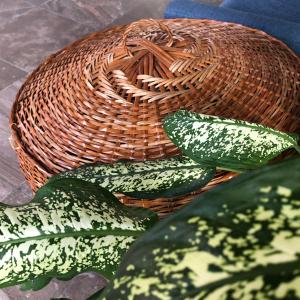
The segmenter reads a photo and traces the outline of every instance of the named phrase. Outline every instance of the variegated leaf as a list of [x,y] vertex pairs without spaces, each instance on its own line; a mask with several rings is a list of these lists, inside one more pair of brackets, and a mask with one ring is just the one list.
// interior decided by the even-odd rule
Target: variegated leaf
[[182,110],[165,118],[164,123],[164,128],[168,136],[173,142],[183,153],[199,163],[206,166],[215,166],[226,170],[241,171],[256,168],[265,164],[270,160],[274,158],[284,151],[290,148],[294,148],[299,152],[298,140],[298,136],[294,134],[288,134],[260,125],[243,121],[198,114],[191,112]]
[[112,277],[119,263],[120,259],[134,241],[140,235],[157,220],[157,216],[148,210],[141,208],[130,208],[123,205],[109,192],[93,184],[76,179],[60,179],[46,185],[38,191],[33,201],[26,205],[15,207],[0,205],[0,288],[24,282],[24,288],[31,287],[35,289],[41,287],[47,283],[47,278],[57,277],[62,278],[69,278],[80,272],[89,270],[98,272],[108,278]]
[[159,197],[173,197],[189,193],[206,185],[214,176],[215,172],[215,168],[202,167],[197,163],[189,158],[180,156],[166,159],[138,162],[126,161],[122,161],[112,164],[97,163],[83,166],[73,170],[61,173],[50,178],[50,181],[60,178],[76,178],[95,183],[102,187],[107,189],[112,192],[117,192],[138,198],[146,198],[151,199]]
[[101,299],[168,300],[219,300],[300,299],[300,158],[296,157],[238,177],[204,194],[183,209],[159,223],[145,234],[136,242],[125,256],[116,277],[105,291]]

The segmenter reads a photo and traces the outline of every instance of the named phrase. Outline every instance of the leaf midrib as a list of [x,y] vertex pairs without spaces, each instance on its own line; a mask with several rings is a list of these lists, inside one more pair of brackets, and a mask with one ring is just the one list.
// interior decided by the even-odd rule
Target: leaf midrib
[[[96,171],[93,175],[94,177],[95,175],[97,179],[105,177],[106,178],[114,178],[122,176],[134,175],[139,174],[137,175],[152,174],[156,172],[175,171],[183,170],[200,169],[204,171],[202,172],[206,172],[209,171],[205,169],[211,169],[208,167],[203,167],[199,165],[200,166],[193,166],[178,168],[179,167],[166,168],[158,169],[154,171],[145,170],[136,172],[132,171],[131,171],[127,173],[121,173],[114,175],[97,174]],[[80,178],[86,178],[90,176],[85,176],[85,175],[79,173],[82,177]]]
[[131,237],[129,236],[137,237],[144,233],[146,231],[142,230],[124,230],[120,229],[116,230],[97,230],[93,229],[95,230],[84,230],[73,232],[65,232],[46,234],[41,235],[37,236],[31,236],[29,237],[10,240],[4,242],[0,242],[0,247],[4,245],[8,245],[21,243],[33,240],[39,240],[55,238],[59,238],[61,239],[67,237],[80,237],[93,236],[97,237],[114,236],[124,236]]

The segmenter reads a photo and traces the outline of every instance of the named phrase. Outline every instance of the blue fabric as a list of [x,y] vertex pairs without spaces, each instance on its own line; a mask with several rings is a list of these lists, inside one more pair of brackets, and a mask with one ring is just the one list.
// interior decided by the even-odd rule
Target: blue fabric
[[284,42],[300,56],[300,23],[290,22],[275,18],[267,17],[251,13],[223,7],[217,7],[199,3],[196,3],[190,0],[173,0],[166,9],[165,14],[165,18],[185,18],[206,19],[210,19],[228,22],[238,23],[250,27],[262,30]]
[[263,16],[276,17],[274,18],[284,19],[290,22],[300,23],[300,0],[225,0],[221,5],[222,7],[235,9],[237,10],[249,12],[262,15]]

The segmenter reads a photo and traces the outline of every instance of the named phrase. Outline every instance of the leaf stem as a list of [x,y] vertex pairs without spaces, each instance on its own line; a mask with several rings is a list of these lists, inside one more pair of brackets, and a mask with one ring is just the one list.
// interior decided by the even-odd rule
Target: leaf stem
[[109,235],[121,237],[138,237],[142,235],[145,231],[143,230],[132,230],[114,229],[108,230],[110,229],[103,230],[99,229],[85,230],[83,229],[78,231],[64,232],[56,232],[50,233],[48,234],[43,232],[41,235],[25,237],[11,240],[7,240],[2,242],[0,242],[0,246],[6,245],[10,245],[18,243],[26,242],[32,240],[36,241],[38,240],[60,238],[60,239],[68,237],[87,237],[91,236],[100,238]]
[[221,167],[217,167],[216,169],[222,171],[227,171],[237,173],[241,173],[244,171],[238,170],[237,170],[230,168]]

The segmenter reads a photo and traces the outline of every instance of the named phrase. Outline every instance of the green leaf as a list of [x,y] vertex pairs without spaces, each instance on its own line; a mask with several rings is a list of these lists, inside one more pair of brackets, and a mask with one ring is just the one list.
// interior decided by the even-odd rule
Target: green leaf
[[90,271],[95,271],[109,279],[113,276],[121,258],[136,238],[157,221],[157,216],[148,210],[141,208],[130,208],[123,205],[109,192],[93,184],[76,179],[61,179],[49,183],[39,190],[31,203],[19,207],[0,206],[0,288],[26,282],[24,288],[40,286],[49,278],[57,277],[61,279],[69,278],[81,272]]
[[83,166],[73,170],[61,173],[50,178],[50,181],[60,178],[76,178],[95,183],[102,187],[107,189],[112,192],[122,193],[132,197],[154,199],[160,197],[173,197],[186,194],[204,186],[215,176],[215,168],[204,168],[194,161],[186,157],[175,157],[166,159],[139,162],[125,161],[121,161],[114,164],[108,164],[98,163]]
[[174,299],[178,300],[247,299],[300,299],[300,158],[297,157],[240,176],[204,194],[178,212],[162,221],[142,236],[132,247],[124,257],[116,277],[103,294],[103,299],[126,299],[121,295],[126,295],[127,299],[142,300]]
[[265,126],[238,120],[229,119],[193,113],[188,111],[180,110],[174,114],[166,117],[164,121],[164,128],[167,134],[172,141],[183,153],[204,166],[211,166],[218,167],[225,170],[242,171],[259,167],[266,164],[270,160],[274,158],[284,151],[290,148],[295,148],[299,153],[298,138],[297,134],[288,134],[269,128]]

